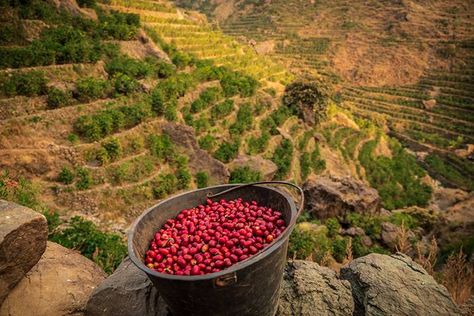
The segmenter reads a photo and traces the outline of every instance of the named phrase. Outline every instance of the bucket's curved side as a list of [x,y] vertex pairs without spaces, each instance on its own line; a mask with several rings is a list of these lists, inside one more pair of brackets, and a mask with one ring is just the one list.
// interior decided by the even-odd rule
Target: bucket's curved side
[[[277,209],[282,212],[286,222],[292,225],[273,244],[262,252],[221,272],[205,275],[183,277],[158,273],[145,267],[142,258],[155,231],[159,229],[166,220],[175,216],[181,209],[193,207],[206,201],[207,193],[219,192],[234,185],[224,185],[189,192],[172,197],[159,203],[147,211],[135,222],[129,235],[129,251],[132,261],[147,274],[176,315],[273,315],[277,307],[278,293],[286,260],[286,252],[290,233],[296,220],[296,206],[290,197],[285,193],[270,187],[262,186],[251,187],[230,193],[221,198],[231,199],[241,197],[245,200],[255,200],[261,204]],[[216,279],[230,274],[236,274],[235,282],[231,282],[225,286],[216,286]]]

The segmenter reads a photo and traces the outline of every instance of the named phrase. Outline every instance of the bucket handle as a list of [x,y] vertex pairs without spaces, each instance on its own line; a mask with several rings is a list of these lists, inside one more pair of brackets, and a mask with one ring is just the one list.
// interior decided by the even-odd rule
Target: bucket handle
[[226,193],[246,187],[251,186],[265,184],[272,184],[285,185],[290,186],[298,190],[298,191],[300,195],[300,206],[299,206],[296,218],[297,218],[301,215],[304,205],[304,193],[302,189],[302,188],[297,185],[290,182],[282,181],[263,181],[259,182],[256,182],[238,185],[234,187],[225,190],[214,194],[210,193],[206,194],[209,199],[216,197],[217,197]]

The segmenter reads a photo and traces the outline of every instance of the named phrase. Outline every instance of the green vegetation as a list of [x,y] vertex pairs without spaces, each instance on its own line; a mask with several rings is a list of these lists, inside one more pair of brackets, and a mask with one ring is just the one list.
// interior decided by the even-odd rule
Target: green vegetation
[[130,128],[137,125],[151,116],[151,110],[150,105],[144,102],[129,106],[122,106],[115,108],[108,109],[100,111],[95,114],[81,116],[76,121],[74,125],[75,130],[79,135],[84,137],[90,141],[96,141],[101,139],[124,128]]
[[1,93],[7,96],[12,96],[21,95],[30,97],[45,94],[47,91],[46,84],[47,82],[44,76],[43,72],[34,70],[33,71],[23,72],[16,72],[9,75],[0,79],[0,89]]
[[258,82],[252,77],[235,72],[227,71],[220,81],[223,90],[226,97],[230,97],[239,94],[243,97],[248,97],[254,95],[258,86]]
[[148,147],[152,155],[164,161],[168,161],[169,162],[174,160],[175,156],[175,152],[174,145],[171,140],[169,136],[165,134],[160,135],[156,135],[152,134],[152,135],[148,136],[147,141]]
[[157,199],[161,199],[165,197],[170,194],[174,193],[177,190],[178,180],[175,175],[171,173],[166,173],[168,174],[163,174],[159,176],[159,177],[153,184],[153,196]]
[[72,184],[74,180],[75,175],[73,171],[70,169],[66,167],[63,167],[63,168],[59,174],[58,177],[58,181],[66,185]]
[[250,155],[254,155],[257,154],[262,153],[265,151],[268,146],[269,141],[271,137],[270,133],[266,131],[263,131],[260,137],[251,136],[248,141],[248,149],[247,153]]
[[195,177],[196,179],[196,183],[198,188],[204,188],[209,186],[209,176],[207,172],[201,171],[197,173],[196,173]]
[[203,136],[198,140],[198,141],[200,148],[209,152],[213,150],[216,144],[216,140],[215,139],[212,135],[208,134]]
[[78,99],[79,101],[84,102],[89,102],[97,99],[104,98],[110,93],[110,86],[108,81],[91,77],[86,77],[78,80],[76,84],[76,89],[74,93],[74,97]]
[[221,119],[227,116],[234,111],[234,101],[231,99],[226,99],[225,101],[218,103],[212,107],[210,112],[211,114],[211,118],[213,121]]
[[239,143],[238,141],[230,143],[231,142],[223,142],[214,153],[214,157],[219,160],[225,163],[227,163],[236,158],[238,154],[239,148]]
[[[328,103],[328,91],[327,87],[324,87],[322,83],[318,83],[314,81],[306,81],[304,82],[298,81],[288,85],[285,89],[285,93],[283,97],[283,104],[288,107],[301,118],[313,121],[313,119],[316,125],[326,117],[326,110]],[[310,109],[312,113],[314,113],[313,117],[309,118],[304,110]]]
[[[463,164],[465,166],[462,171],[458,169],[454,163],[450,163],[449,159],[444,159],[440,156],[435,154],[429,154],[425,159],[425,163],[435,172],[443,177],[449,181],[459,186],[470,190],[474,190],[474,181],[472,175],[474,174],[474,167],[470,166],[469,163]],[[466,176],[466,174],[470,174],[471,176]]]
[[191,113],[197,113],[207,108],[214,103],[219,100],[221,96],[221,92],[220,88],[216,87],[210,87],[205,90],[200,94],[199,98],[192,102],[190,110],[191,110]]
[[291,164],[293,156],[293,145],[291,141],[287,139],[283,139],[280,145],[276,149],[271,160],[277,165],[278,169],[275,175],[275,178],[280,180],[286,178],[291,168]]
[[303,181],[306,180],[309,175],[311,171],[311,167],[310,154],[306,152],[305,152],[301,154],[300,159],[300,167],[301,177]]
[[251,104],[246,103],[241,105],[240,105],[239,109],[237,113],[237,117],[235,123],[232,124],[229,129],[229,132],[232,137],[235,137],[235,135],[242,135],[244,131],[248,131],[252,128],[253,120],[253,109]]
[[[115,269],[120,264],[127,253],[127,249],[125,244],[119,235],[100,231],[94,223],[77,216],[66,222],[66,227],[59,230],[55,230],[49,237],[50,240],[68,248],[76,250],[99,265],[106,273],[111,274]],[[48,216],[52,219],[52,214]]]
[[89,170],[85,168],[78,168],[76,171],[77,180],[76,183],[76,188],[79,190],[84,190],[89,189],[92,184],[93,184],[93,180]]
[[60,89],[56,88],[52,88],[48,90],[48,95],[47,102],[48,108],[53,109],[55,109],[61,107],[66,106],[72,103],[72,93],[69,91],[64,91]]
[[248,183],[261,181],[261,175],[260,171],[256,170],[252,170],[250,167],[246,166],[242,167],[239,167],[231,171],[230,176],[229,183],[236,183],[234,184],[243,183]]
[[129,40],[135,38],[137,32],[140,26],[140,17],[136,14],[124,13],[113,11],[109,14],[103,14],[99,15],[99,31],[100,36],[104,39]]
[[359,161],[365,169],[367,178],[371,185],[378,190],[381,197],[383,206],[390,210],[413,205],[424,206],[427,204],[431,196],[431,188],[420,180],[425,174],[424,170],[417,164],[416,159],[405,151],[398,141],[389,138],[389,145],[392,152],[392,158],[381,156],[375,157],[373,153],[378,141],[376,140],[370,141],[364,144],[359,154]]

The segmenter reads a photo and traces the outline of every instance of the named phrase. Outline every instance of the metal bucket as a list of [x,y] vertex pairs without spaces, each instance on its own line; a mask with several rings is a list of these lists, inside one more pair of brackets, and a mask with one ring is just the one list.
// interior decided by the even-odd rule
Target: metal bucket
[[[132,226],[128,237],[128,250],[130,258],[135,265],[146,273],[169,307],[174,316],[187,315],[204,315],[208,316],[221,315],[240,315],[271,316],[276,313],[280,286],[286,261],[288,241],[301,209],[298,211],[292,198],[286,193],[275,188],[262,185],[271,183],[290,185],[297,188],[302,193],[300,188],[291,183],[274,181],[242,185],[222,185],[191,191],[168,198],[147,210],[138,218]],[[160,229],[167,219],[174,218],[182,209],[189,208],[205,203],[207,198],[218,197],[222,199],[234,199],[240,197],[247,201],[255,200],[261,205],[280,211],[287,225],[287,229],[266,248],[257,254],[222,271],[199,276],[179,276],[159,273],[147,268],[144,263],[145,254],[156,231]]]

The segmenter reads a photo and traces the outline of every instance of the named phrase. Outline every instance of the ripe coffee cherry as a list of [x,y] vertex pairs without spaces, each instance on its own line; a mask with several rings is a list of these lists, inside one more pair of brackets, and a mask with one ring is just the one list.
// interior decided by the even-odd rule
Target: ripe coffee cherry
[[161,229],[155,233],[144,259],[147,267],[161,273],[172,274],[180,276],[199,275],[218,272],[251,257],[264,249],[277,238],[281,235],[286,228],[286,223],[283,219],[281,213],[266,207],[260,206],[256,201],[246,202],[240,198],[235,200],[214,202],[208,199],[207,204],[183,210],[174,218],[168,219]]

